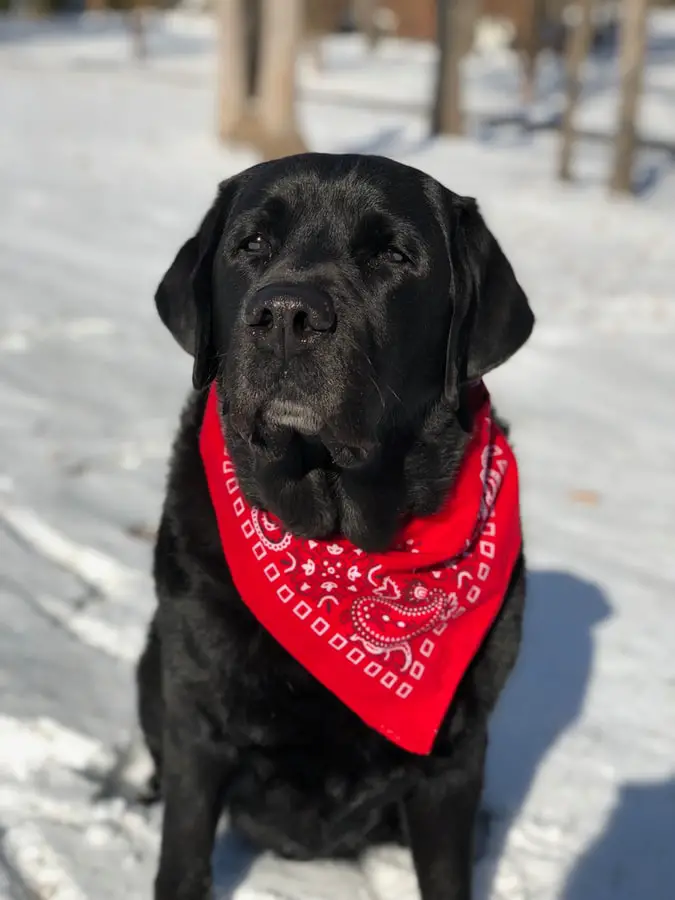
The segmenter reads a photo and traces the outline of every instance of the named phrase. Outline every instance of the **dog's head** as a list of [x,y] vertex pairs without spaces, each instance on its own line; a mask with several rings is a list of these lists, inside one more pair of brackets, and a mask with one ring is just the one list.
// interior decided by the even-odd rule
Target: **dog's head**
[[439,404],[451,415],[460,415],[463,387],[505,361],[528,339],[534,318],[509,263],[482,218],[474,201],[454,194],[423,173],[380,157],[307,154],[258,165],[224,182],[197,233],[181,249],[157,290],[156,301],[160,316],[181,346],[194,356],[193,383],[198,390],[217,379],[230,442],[282,456],[292,443],[297,460],[300,439],[307,463],[295,472],[300,479],[318,469],[341,469],[363,464],[394,438],[413,433]]

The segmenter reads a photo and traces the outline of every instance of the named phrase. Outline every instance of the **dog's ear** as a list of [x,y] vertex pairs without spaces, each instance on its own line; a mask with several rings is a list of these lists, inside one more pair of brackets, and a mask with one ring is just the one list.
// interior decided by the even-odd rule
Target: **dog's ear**
[[524,293],[506,256],[485,223],[474,199],[452,196],[453,211],[450,226],[450,238],[454,280],[453,315],[448,342],[446,366],[445,397],[457,409],[461,385],[478,379],[510,358],[528,340],[534,325],[534,316]]
[[181,247],[158,287],[155,296],[155,302],[160,317],[181,347],[194,357],[193,384],[197,390],[207,386],[215,375],[217,363],[211,335],[213,269],[214,259],[235,191],[235,179],[231,178],[220,185],[216,199],[204,218],[196,234]]

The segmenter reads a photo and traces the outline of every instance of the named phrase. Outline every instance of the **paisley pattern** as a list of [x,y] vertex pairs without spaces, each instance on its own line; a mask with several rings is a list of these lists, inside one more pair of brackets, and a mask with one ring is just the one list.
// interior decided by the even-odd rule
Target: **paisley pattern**
[[461,615],[462,611],[456,593],[448,594],[437,588],[429,588],[421,582],[415,582],[408,588],[405,598],[401,600],[380,596],[374,594],[358,598],[351,608],[351,620],[354,632],[350,639],[361,642],[371,654],[389,654],[395,650],[402,651],[404,659],[401,671],[407,671],[413,660],[412,641],[451,618]]
[[288,533],[284,533],[280,525],[269,514],[252,507],[251,514],[251,520],[256,533],[265,547],[269,550],[276,552],[283,550],[290,546],[292,539],[292,535]]

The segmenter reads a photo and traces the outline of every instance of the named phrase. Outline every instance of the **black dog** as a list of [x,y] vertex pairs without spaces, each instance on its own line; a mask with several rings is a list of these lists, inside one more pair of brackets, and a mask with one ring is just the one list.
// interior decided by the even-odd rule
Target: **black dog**
[[138,672],[140,718],[157,770],[156,781],[165,804],[161,856],[155,890],[158,900],[204,900],[211,887],[211,852],[219,815],[226,810],[232,826],[259,846],[299,859],[357,854],[373,842],[402,841],[411,846],[423,900],[470,900],[473,828],[482,788],[488,718],[518,654],[524,598],[525,564],[519,555],[501,612],[460,685],[429,756],[408,753],[367,726],[291,657],[258,623],[235,589],[222,549],[199,450],[198,437],[209,386],[215,380],[222,423],[242,491],[250,504],[274,514],[292,534],[318,540],[338,534],[369,553],[388,550],[407,516],[425,517],[437,511],[448,493],[470,435],[467,386],[509,358],[528,338],[535,320],[510,265],[471,199],[456,195],[422,173],[383,158],[309,154],[258,165],[223,183],[197,234],[182,247],[156,292],[159,315],[181,346],[194,357],[194,387],[175,444],[153,567],[159,602]]

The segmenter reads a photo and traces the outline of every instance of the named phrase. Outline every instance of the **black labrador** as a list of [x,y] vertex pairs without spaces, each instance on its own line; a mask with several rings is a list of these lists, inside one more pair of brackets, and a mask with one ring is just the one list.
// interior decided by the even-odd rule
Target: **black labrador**
[[[158,605],[138,671],[140,720],[157,769],[153,781],[165,804],[159,868],[155,886],[157,900],[205,900],[211,888],[211,855],[220,814],[256,845],[295,859],[354,856],[375,842],[396,841],[410,845],[423,900],[470,900],[473,832],[483,781],[488,717],[515,662],[519,647],[525,588],[525,564],[520,554],[501,612],[463,680],[428,757],[408,753],[368,727],[309,674],[264,630],[239,598],[224,557],[197,443],[209,385],[215,381],[223,424],[241,488],[250,504],[275,514],[292,534],[317,539],[339,534],[369,553],[388,549],[406,517],[435,513],[449,489],[467,441],[466,386],[508,359],[529,338],[534,319],[523,290],[472,199],[459,196],[417,170],[374,156],[308,154],[260,164],[224,182],[196,234],[185,243],[157,289],[156,302],[160,317],[183,349],[194,357],[193,392],[184,411],[173,453],[154,561]],[[285,285],[280,301],[268,285]]]

